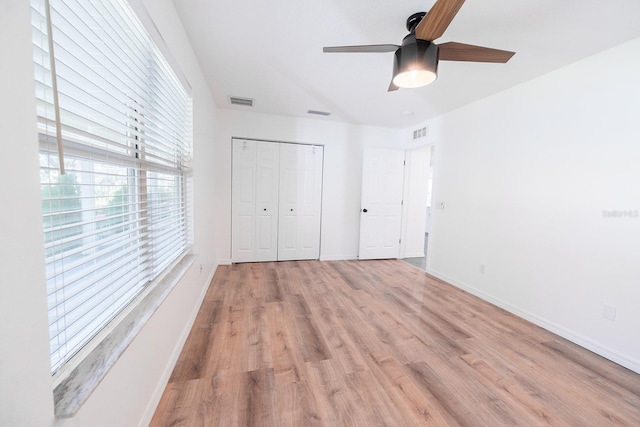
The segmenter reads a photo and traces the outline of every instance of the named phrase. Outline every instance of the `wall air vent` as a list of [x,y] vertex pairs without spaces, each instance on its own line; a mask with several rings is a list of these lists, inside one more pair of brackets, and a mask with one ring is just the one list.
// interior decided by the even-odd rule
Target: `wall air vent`
[[253,99],[247,98],[230,96],[230,103],[233,105],[238,105],[242,106],[253,107],[254,101]]
[[413,138],[414,140],[417,139],[428,136],[427,135],[428,129],[428,127],[424,127],[420,129],[418,129],[413,131]]
[[318,115],[323,116],[328,116],[332,113],[328,112],[313,110],[308,110],[307,113],[310,114]]

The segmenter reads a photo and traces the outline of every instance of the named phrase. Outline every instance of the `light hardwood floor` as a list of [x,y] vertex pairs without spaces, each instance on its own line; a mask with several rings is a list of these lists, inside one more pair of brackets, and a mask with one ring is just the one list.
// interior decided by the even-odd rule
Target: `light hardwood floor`
[[451,426],[640,426],[640,376],[460,290],[442,282],[399,260],[322,262],[310,261],[232,265],[219,267],[151,423],[152,426],[416,426],[420,425]]

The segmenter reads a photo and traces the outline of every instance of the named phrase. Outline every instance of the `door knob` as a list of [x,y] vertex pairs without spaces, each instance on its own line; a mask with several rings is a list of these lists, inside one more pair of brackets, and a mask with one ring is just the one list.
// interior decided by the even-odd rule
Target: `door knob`
[[266,207],[265,209],[264,207],[263,211],[267,211]]
[[361,210],[363,211],[362,212],[366,213],[367,212],[369,211],[365,208]]

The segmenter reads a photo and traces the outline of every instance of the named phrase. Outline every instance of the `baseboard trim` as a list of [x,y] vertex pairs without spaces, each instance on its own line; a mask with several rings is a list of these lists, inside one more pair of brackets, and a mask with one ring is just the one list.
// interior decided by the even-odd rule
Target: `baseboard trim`
[[336,256],[320,256],[319,260],[322,261],[336,261],[351,260],[355,260],[358,258],[357,255],[338,255]]
[[427,268],[427,273],[454,286],[470,293],[511,313],[560,336],[582,347],[618,364],[635,372],[640,374],[640,361],[609,348],[567,328],[550,321],[499,299],[493,297],[465,283],[448,276],[435,270]]
[[425,256],[424,252],[418,252],[414,253],[405,253],[404,258],[421,258]]
[[144,427],[149,425],[154,415],[161,398],[186,341],[189,335],[206,294],[219,264],[214,266],[211,272],[208,276],[202,290],[183,330],[172,352],[168,362],[161,376],[139,423],[139,427]]

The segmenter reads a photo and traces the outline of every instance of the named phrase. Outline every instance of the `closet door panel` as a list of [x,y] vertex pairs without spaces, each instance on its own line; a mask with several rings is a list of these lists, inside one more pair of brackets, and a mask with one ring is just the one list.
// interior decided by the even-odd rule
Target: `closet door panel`
[[280,148],[280,190],[280,219],[278,260],[292,260],[315,259],[319,258],[320,226],[323,147],[291,144],[282,144]]
[[256,143],[252,141],[234,140],[233,144],[232,159],[233,163],[232,168],[232,262],[246,262],[254,260],[255,248],[255,225],[256,221],[255,214],[256,209],[255,196],[256,190],[255,186],[256,178]]
[[[289,215],[285,214],[282,219],[280,223],[282,227],[281,232],[279,238],[280,248],[282,252],[286,252],[295,251],[297,247],[298,236],[297,215]],[[294,257],[289,259],[295,259]]]
[[277,261],[278,221],[279,177],[279,144],[270,142],[256,142],[256,149],[256,206],[256,243],[254,261]]
[[253,246],[254,240],[253,236],[254,232],[254,219],[253,215],[239,215],[238,220],[237,218],[238,224],[237,230],[238,238],[237,248],[239,252],[244,253],[248,253],[253,252]]
[[313,251],[318,245],[318,241],[319,236],[316,231],[317,223],[317,217],[314,215],[303,215],[301,218],[301,230],[302,234],[300,240],[301,248],[305,251]]
[[272,249],[272,245],[273,235],[271,228],[271,218],[264,216],[257,216],[256,223],[256,231],[257,229],[256,238],[257,242],[256,246],[256,250],[261,251],[268,251]]

